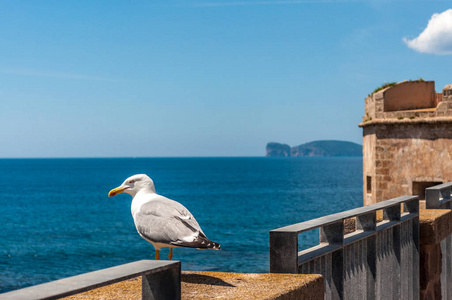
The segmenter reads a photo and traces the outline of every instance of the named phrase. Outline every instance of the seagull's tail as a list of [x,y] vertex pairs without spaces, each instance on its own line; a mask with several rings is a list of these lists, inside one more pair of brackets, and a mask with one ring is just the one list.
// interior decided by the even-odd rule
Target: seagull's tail
[[[220,244],[212,241],[208,240],[209,242],[207,246],[208,248],[216,250],[221,250],[221,248]],[[210,244],[210,248],[209,246]]]
[[183,241],[179,241],[171,243],[171,244],[176,246],[183,247],[197,248],[202,250],[207,249],[221,250],[221,248],[220,244],[212,241],[203,236],[199,235],[195,240],[191,242]]
[[217,250],[221,250],[221,248],[220,244],[207,239],[205,239],[201,245],[202,246],[197,248],[201,250],[210,249]]

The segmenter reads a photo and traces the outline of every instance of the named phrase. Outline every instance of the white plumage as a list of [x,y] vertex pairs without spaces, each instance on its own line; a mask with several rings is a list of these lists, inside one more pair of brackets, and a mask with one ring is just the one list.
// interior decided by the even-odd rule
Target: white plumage
[[135,225],[140,236],[152,244],[156,251],[156,259],[159,259],[159,250],[163,247],[170,247],[169,259],[172,260],[172,249],[175,247],[188,247],[202,249],[220,249],[220,245],[208,239],[191,213],[180,203],[157,194],[152,179],[144,174],[140,174],[129,177],[125,180],[123,184],[109,192],[109,198],[123,192],[130,194],[133,198],[131,206],[131,210]]

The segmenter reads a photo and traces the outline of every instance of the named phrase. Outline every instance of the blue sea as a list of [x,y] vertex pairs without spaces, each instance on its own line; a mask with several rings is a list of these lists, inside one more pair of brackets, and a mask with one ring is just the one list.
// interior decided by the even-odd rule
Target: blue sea
[[[221,244],[222,251],[175,248],[173,259],[182,261],[182,270],[202,270],[232,272],[269,272],[269,231],[279,227],[362,206],[362,157],[323,158],[139,158],[89,159],[0,159],[0,293],[83,273],[143,259],[154,259],[154,250],[152,245],[143,240],[136,232],[130,210],[131,196],[124,193],[108,199],[108,191],[118,186],[129,176],[141,173],[148,174],[154,181],[158,193],[180,202],[192,212],[208,238]],[[308,247],[316,243],[316,235],[303,236],[300,247]],[[165,248],[161,253],[161,258],[166,258],[168,252]]]

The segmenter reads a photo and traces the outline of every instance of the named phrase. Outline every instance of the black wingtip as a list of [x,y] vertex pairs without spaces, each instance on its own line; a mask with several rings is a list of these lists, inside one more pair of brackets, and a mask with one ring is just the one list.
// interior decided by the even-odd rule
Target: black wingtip
[[201,244],[204,246],[199,248],[213,249],[216,250],[221,250],[221,248],[220,244],[207,239],[201,239],[203,238],[197,240],[201,240]]
[[210,248],[216,250],[221,250],[221,245],[215,242],[211,242],[213,246]]
[[170,244],[176,245],[182,247],[186,247],[202,249],[208,249],[221,250],[221,248],[220,244],[207,239],[207,238],[202,237],[200,235],[197,239],[192,242],[178,241]]

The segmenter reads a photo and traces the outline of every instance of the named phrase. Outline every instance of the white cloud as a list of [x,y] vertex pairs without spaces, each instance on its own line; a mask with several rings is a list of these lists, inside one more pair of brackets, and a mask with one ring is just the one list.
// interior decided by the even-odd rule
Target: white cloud
[[403,38],[403,40],[407,45],[409,47],[421,53],[442,54],[452,54],[452,9],[449,9],[439,14],[435,13],[431,18],[425,30],[417,37],[413,39]]

